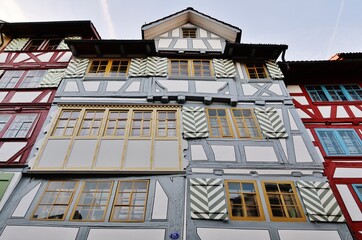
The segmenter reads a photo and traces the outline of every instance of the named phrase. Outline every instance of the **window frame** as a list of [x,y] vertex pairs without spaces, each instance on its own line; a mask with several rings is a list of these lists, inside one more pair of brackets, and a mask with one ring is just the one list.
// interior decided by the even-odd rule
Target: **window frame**
[[[214,72],[212,61],[211,59],[169,59],[168,68],[169,68],[168,75],[172,78],[202,78],[200,79],[207,78],[214,78],[215,75]],[[203,70],[200,71],[200,76],[195,75],[195,62],[198,62],[196,61],[204,62],[208,62],[209,69],[208,69],[210,73],[209,75],[204,75]],[[187,62],[187,75],[180,75],[181,71],[180,64],[181,61]],[[178,73],[177,75],[173,74],[173,62],[178,62]],[[203,66],[201,63],[201,68],[199,69],[203,69],[202,66]]]
[[[245,63],[245,66],[246,72],[250,80],[256,80],[269,79],[270,77],[266,67],[265,63]],[[259,77],[260,72],[259,74],[257,70],[257,69],[262,67],[263,69],[263,76]],[[250,71],[252,68],[255,72],[256,77],[251,77],[251,73]]]
[[[123,59],[91,59],[88,66],[86,73],[86,77],[99,77],[118,78],[127,77],[129,73],[130,63],[131,65],[131,60],[129,59],[125,59],[121,58]],[[118,71],[119,74],[117,75],[111,75],[112,71],[113,62],[117,62],[115,61],[120,61],[120,63],[128,61],[127,62],[127,68],[125,73],[121,72]],[[93,63],[98,61],[101,62],[106,62],[107,60],[107,64],[105,66],[104,72],[98,73],[92,73],[90,72],[93,66]]]
[[[225,183],[225,187],[227,202],[230,220],[243,221],[265,221],[265,217],[261,200],[258,187],[257,182],[253,180],[225,180],[224,185]],[[235,183],[242,184],[244,183],[253,184],[255,191],[255,199],[257,204],[257,208],[259,212],[260,216],[256,217],[244,216],[245,217],[237,216],[233,216],[232,214],[232,210],[230,198],[230,193],[228,183]],[[242,200],[244,207],[245,205],[245,198],[243,195]],[[247,208],[243,208],[242,210],[244,214],[247,212]]]
[[[119,180],[117,183],[117,187],[113,202],[109,219],[110,222],[144,222],[145,220],[146,215],[148,198],[150,181],[148,180]],[[146,182],[146,188],[145,195],[146,193],[144,204],[142,205],[144,209],[143,214],[143,219],[139,220],[131,220],[130,217],[129,212],[132,207],[137,206],[141,206],[139,205],[132,205],[131,203],[134,198],[133,197],[134,193],[142,193],[144,192],[134,191],[133,192],[134,188],[136,182]],[[128,193],[130,194],[129,200],[129,204],[117,204],[118,197],[120,194],[120,192],[122,184],[126,182],[132,182],[132,191]],[[115,213],[115,208],[118,207],[123,207],[121,206],[128,207],[128,216],[127,220],[118,220],[113,218]]]
[[[0,89],[11,89],[15,88],[20,89],[39,88],[42,80],[46,74],[47,72],[47,70],[41,69],[35,69],[33,70],[7,70],[1,75],[0,76],[0,85],[2,85],[3,83],[2,78],[7,74],[5,73],[16,72],[21,72],[21,74],[17,75],[11,75],[12,78],[8,81],[4,83],[5,86],[3,87],[0,86]],[[36,77],[38,77],[36,84],[33,84],[31,80],[28,84],[32,84],[36,86],[32,86],[28,87],[29,86],[24,87],[21,85],[25,84],[26,78],[34,75],[30,75],[34,72],[38,72],[42,73],[44,74],[39,74],[38,76],[34,73],[35,74]],[[14,85],[10,87],[6,87],[11,83],[12,80],[11,79],[15,77],[19,76]]]
[[[358,95],[360,99],[358,100],[354,100],[351,95],[349,91],[349,90],[346,89],[346,86],[358,86],[360,91],[362,91],[362,88],[357,84],[331,84],[327,85],[306,85],[305,88],[310,98],[313,102],[330,102],[328,101],[334,102],[353,101],[362,101],[362,95],[360,96]],[[329,87],[327,86],[335,87],[339,87],[340,90],[346,100],[341,99],[339,100],[334,100],[329,91],[326,87]],[[307,88],[309,87],[319,87],[322,92],[327,99],[328,100],[322,101],[324,100],[316,100],[316,97],[313,96],[313,94],[317,94],[319,99],[322,99],[320,95],[317,90],[312,90]],[[354,88],[353,91],[355,91]]]
[[[76,194],[79,182],[74,180],[67,180],[65,181],[56,180],[52,181],[49,181],[46,186],[41,195],[30,217],[30,220],[45,221],[64,221],[66,218],[72,205],[73,199]],[[47,191],[50,189],[48,189],[51,183],[55,183],[57,182],[61,182],[62,186],[66,183],[72,182],[75,183],[73,190],[71,192],[71,195],[68,202],[67,206],[61,219],[54,218],[48,219],[50,218],[42,219],[38,218],[34,218],[34,216],[38,209],[44,197],[47,192],[56,192],[54,191]],[[51,204],[53,205],[47,204],[42,204],[44,205],[51,206],[51,210],[56,204]],[[58,193],[65,192],[65,191],[57,191],[57,199],[59,195],[60,194]],[[61,205],[66,205],[64,204],[58,204]],[[70,192],[70,191],[66,191],[68,192]]]
[[[32,38],[34,39],[29,39],[29,40],[25,45],[23,48],[23,51],[48,51],[57,50],[57,48],[63,39],[59,38],[50,38],[52,39],[46,38]],[[32,46],[33,41],[42,41],[41,44],[37,45],[37,47],[33,49],[33,44]],[[57,41],[58,43],[57,45],[53,44],[49,44],[53,41]]]
[[[317,135],[319,141],[324,151],[327,156],[362,156],[362,152],[360,153],[353,154],[348,150],[348,146],[343,138],[340,134],[339,132],[342,131],[346,131],[351,132],[354,137],[354,141],[362,148],[362,141],[355,129],[337,128],[339,129],[321,128],[315,128],[315,131]],[[339,146],[344,152],[345,153],[335,154],[330,154],[328,150],[328,148],[322,136],[321,137],[322,132],[328,132],[332,133],[336,140],[336,142],[340,145],[338,146],[333,146],[334,149],[338,149]]]
[[[6,115],[10,116],[4,125],[0,132],[0,136],[1,138],[14,139],[26,139],[30,138],[40,117],[40,113],[30,112],[29,113],[25,112],[23,113],[3,113],[0,115]],[[25,136],[23,137],[12,137],[6,136],[12,125],[15,124],[15,121],[18,116],[20,117],[22,115],[35,115],[34,120],[32,120],[31,124]],[[17,132],[19,132],[21,128],[19,128]],[[22,122],[22,127],[25,121]]]
[[[212,138],[234,138],[234,134],[233,127],[230,121],[230,118],[228,108],[206,108],[205,110],[207,118],[208,123],[209,137]],[[225,112],[225,117],[228,129],[230,133],[230,135],[224,135],[223,132],[222,127],[223,127],[221,123],[218,115],[215,117],[217,120],[218,128],[221,134],[221,136],[216,136],[213,134],[212,127],[211,123],[210,118],[209,110],[215,110],[216,112],[219,110],[224,110]],[[214,117],[213,115],[212,117]]]
[[197,36],[197,28],[182,28],[182,38],[196,38]]
[[358,189],[359,187],[362,188],[362,184],[352,184],[353,189],[358,197],[361,204],[362,202],[362,191],[361,193]]
[[[259,123],[255,114],[252,108],[232,108],[230,109],[231,113],[231,117],[233,121],[235,128],[236,129],[238,138],[245,139],[262,139],[263,137]],[[258,136],[254,137],[253,138],[250,134],[250,127],[248,127],[246,121],[245,123],[245,119],[252,119],[253,123],[254,121],[256,131]],[[251,114],[251,116],[250,118],[240,117],[235,117],[234,112],[234,111],[238,110],[242,111],[245,110],[249,110]],[[238,123],[237,124],[237,119],[240,118],[243,120],[244,129],[245,127],[247,134],[248,132],[248,136],[245,137],[241,136]]]

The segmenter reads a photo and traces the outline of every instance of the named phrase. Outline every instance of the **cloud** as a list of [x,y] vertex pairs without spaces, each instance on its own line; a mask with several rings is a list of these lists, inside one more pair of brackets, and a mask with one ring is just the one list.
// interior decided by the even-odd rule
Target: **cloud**
[[13,22],[26,21],[27,19],[22,9],[20,4],[19,4],[14,0],[10,1],[0,1],[0,16],[1,16],[0,20],[2,20],[8,22]]
[[116,37],[116,32],[112,21],[111,14],[109,8],[108,0],[101,0],[101,7],[104,17],[105,22],[107,29],[109,37],[110,38],[115,39]]

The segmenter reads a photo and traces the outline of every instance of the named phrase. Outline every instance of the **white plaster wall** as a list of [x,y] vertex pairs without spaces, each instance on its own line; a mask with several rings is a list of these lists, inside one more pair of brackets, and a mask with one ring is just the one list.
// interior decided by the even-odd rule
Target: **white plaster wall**
[[288,92],[291,93],[303,93],[303,92],[299,85],[288,85],[287,88]]
[[[12,193],[19,182],[21,178],[22,174],[23,173],[17,172],[13,174],[13,176],[1,199],[0,204],[0,211],[1,211],[7,201]],[[9,171],[8,173],[10,173]]]
[[107,85],[106,90],[108,92],[114,92],[119,91],[126,82],[124,81],[107,81]]
[[336,186],[341,196],[349,214],[353,222],[354,221],[362,221],[362,215],[361,211],[358,206],[351,193],[347,185],[337,184]]
[[162,86],[166,88],[168,92],[188,92],[188,81],[176,80],[158,80],[158,81]]
[[336,169],[334,173],[334,178],[361,178],[362,174],[362,168],[336,168]]
[[76,82],[74,81],[67,81],[65,86],[64,88],[64,92],[78,92],[79,90]]
[[313,162],[313,160],[302,138],[302,136],[293,136],[294,147],[295,151],[296,162]]
[[12,215],[12,217],[24,217],[30,206],[38,191],[41,185],[40,183],[37,185],[24,196],[21,199],[15,210]]
[[341,240],[340,236],[336,230],[286,230],[278,230],[279,236],[280,236],[280,240],[306,240],[314,239],[327,240],[325,239],[332,240]]
[[98,91],[98,90],[100,83],[99,81],[86,81],[82,82],[83,84],[83,86],[85,90],[85,91],[89,92],[87,91]]
[[199,28],[199,33],[201,38],[206,38],[207,36],[207,31],[201,28]]
[[337,118],[349,118],[349,116],[347,112],[346,111],[343,106],[337,106]]
[[272,84],[269,88],[269,90],[273,92],[277,95],[283,95],[283,93],[281,89],[279,84]]
[[171,31],[172,38],[173,37],[179,37],[180,35],[180,29],[178,28],[174,29]]
[[350,106],[350,108],[353,113],[356,117],[362,117],[362,111],[356,107],[354,106]]
[[286,139],[279,139],[279,143],[280,142],[284,153],[287,159],[288,159],[288,155],[286,143]]
[[49,53],[40,54],[37,56],[40,61],[44,62],[48,62],[51,58],[53,56],[53,52],[47,52]]
[[194,39],[192,40],[193,48],[202,49],[207,49],[207,48],[204,42],[202,41],[204,40],[198,39]]
[[57,61],[62,62],[69,62],[69,61],[73,55],[72,54],[70,51],[67,52]]
[[295,100],[302,105],[309,105],[307,98],[303,96],[293,96],[294,101]]
[[207,160],[207,158],[206,154],[202,145],[191,145],[191,159],[194,160]]
[[95,150],[97,144],[97,140],[78,140],[80,139],[73,141],[73,144],[68,161],[66,165],[66,168],[87,168],[87,169],[91,168]]
[[241,65],[238,61],[236,64],[236,68],[238,72],[240,79],[244,79],[244,76]]
[[320,147],[315,146],[315,149],[319,157],[319,160],[322,162],[324,162],[324,158],[319,148]]
[[219,82],[205,81],[195,81],[196,92],[203,93],[214,93],[214,94],[218,93],[219,89],[225,86],[228,83],[223,82]]
[[312,118],[310,116],[306,114],[303,110],[300,109],[296,109],[297,112],[301,119],[302,118]]
[[215,161],[236,161],[235,153],[235,149],[234,146],[215,145],[212,145],[211,147],[213,151],[215,157]]
[[51,95],[51,93],[49,93],[44,97],[43,98],[40,102],[45,103],[48,101]]
[[139,92],[140,88],[140,83],[139,81],[135,81],[133,82],[129,85],[125,91],[126,92]]
[[311,141],[315,141],[314,136],[313,137],[312,133],[310,129],[306,129],[309,136],[311,140]]
[[174,48],[185,49],[187,48],[187,39],[178,39],[175,44],[174,47]]
[[159,181],[156,181],[155,195],[152,214],[152,219],[167,219],[168,202],[169,200],[164,190],[160,184]]
[[158,46],[158,48],[169,48],[170,45],[172,41],[172,39],[159,39]]
[[112,228],[114,229],[90,229],[90,231],[87,240],[118,240],[122,239],[137,240],[143,240],[147,239],[158,240],[164,240],[165,238],[165,229],[144,229],[140,228],[134,229],[116,229]]
[[244,95],[248,96],[249,95],[254,95],[258,90],[258,89],[254,87],[249,84],[241,84],[241,85]]
[[216,240],[225,239],[229,240],[234,239],[243,239],[264,240],[271,240],[268,230],[252,230],[240,229],[236,229],[206,228],[197,228],[197,233],[201,240]]
[[278,162],[278,159],[275,152],[273,147],[252,146],[251,146],[245,146],[244,149],[245,149],[246,159],[248,161],[267,162]]
[[0,53],[0,63],[4,63],[6,61],[8,54],[13,54],[11,53]]
[[291,130],[298,130],[297,124],[296,124],[293,116],[290,111],[291,110],[288,110],[289,122],[290,122]]
[[156,140],[154,144],[154,152],[153,167],[156,168],[178,169],[179,169],[179,155],[178,142],[177,140],[171,141],[164,141]]
[[44,168],[51,167],[60,168],[63,164],[70,142],[69,138],[65,140],[48,140],[48,141],[38,163],[38,168]]
[[10,157],[11,157],[18,152],[24,147],[26,146],[26,142],[5,142],[0,148],[0,162],[4,162],[8,161]]
[[123,154],[124,142],[124,140],[119,140],[114,139],[110,140],[102,140],[100,144],[99,150],[95,166],[97,168],[115,168],[119,169],[121,166],[121,162]]
[[151,141],[152,140],[129,140],[127,146],[127,151],[126,153],[124,167],[127,168],[144,168],[149,169],[150,167],[151,142]]
[[210,45],[213,49],[219,50],[220,48],[220,51],[222,47],[221,40],[215,40],[209,39],[207,40]]
[[9,92],[0,92],[0,102],[2,102],[5,97],[8,93]]
[[331,113],[331,107],[329,106],[318,106],[318,108],[320,112],[324,118],[329,118]]
[[14,103],[17,102],[30,102],[34,101],[35,98],[39,96],[41,92],[16,92],[12,98],[11,97],[10,102]]
[[3,232],[0,237],[0,240],[16,240],[25,239],[34,240],[32,239],[41,240],[70,240],[75,239],[78,232],[78,228],[53,227],[28,226],[6,226]]

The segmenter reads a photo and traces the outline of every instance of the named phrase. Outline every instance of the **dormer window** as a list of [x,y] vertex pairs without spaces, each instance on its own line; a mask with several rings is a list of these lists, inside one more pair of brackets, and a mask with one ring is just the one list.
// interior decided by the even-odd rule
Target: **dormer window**
[[183,38],[196,38],[196,28],[183,28],[182,31]]
[[247,73],[248,73],[250,79],[261,79],[266,78],[268,77],[267,72],[265,68],[264,64],[246,64]]
[[61,41],[61,39],[31,39],[27,44],[24,49],[25,50],[29,51],[44,50],[56,50]]

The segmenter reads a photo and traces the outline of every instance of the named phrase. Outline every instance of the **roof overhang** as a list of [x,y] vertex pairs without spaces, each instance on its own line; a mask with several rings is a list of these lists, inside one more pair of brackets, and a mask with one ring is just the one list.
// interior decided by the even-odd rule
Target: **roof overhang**
[[81,36],[84,38],[101,39],[100,35],[99,35],[91,21],[55,21],[51,22],[21,22],[11,23],[7,22],[1,24],[0,32],[1,32],[14,38],[24,37],[41,38],[63,38],[69,36]]
[[211,17],[205,14],[201,13],[197,11],[192,8],[189,8],[150,23],[146,24],[142,26],[142,39],[153,39],[157,36],[188,23],[196,25],[224,38],[230,42],[240,42],[241,38],[241,29]]
[[223,56],[230,59],[245,60],[267,60],[272,59],[276,60],[282,52],[287,50],[288,46],[287,45],[265,44],[245,44],[227,43],[225,47]]
[[155,44],[153,40],[66,40],[65,43],[67,43],[73,54],[77,57],[110,57],[142,57],[154,55],[156,54]]
[[362,74],[362,59],[357,60],[338,60],[332,61],[328,60],[320,61],[296,61],[280,62],[278,63],[285,76],[284,80],[287,85],[297,84],[295,85],[318,84],[348,83],[360,84],[362,82],[361,78]]

